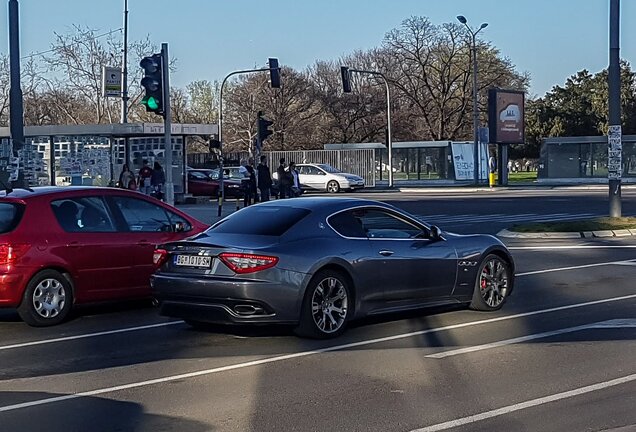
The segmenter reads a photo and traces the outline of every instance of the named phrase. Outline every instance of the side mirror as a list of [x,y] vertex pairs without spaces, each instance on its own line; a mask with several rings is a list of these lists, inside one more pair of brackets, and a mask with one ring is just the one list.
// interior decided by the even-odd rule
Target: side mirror
[[433,224],[430,228],[430,239],[433,241],[438,241],[443,240],[442,236],[442,232],[440,228]]

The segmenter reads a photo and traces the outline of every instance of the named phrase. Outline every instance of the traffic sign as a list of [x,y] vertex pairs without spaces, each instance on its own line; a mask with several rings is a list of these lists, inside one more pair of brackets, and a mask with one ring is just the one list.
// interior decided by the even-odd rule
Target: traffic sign
[[106,66],[102,66],[102,97],[120,97],[122,93],[122,73],[121,68],[112,67]]

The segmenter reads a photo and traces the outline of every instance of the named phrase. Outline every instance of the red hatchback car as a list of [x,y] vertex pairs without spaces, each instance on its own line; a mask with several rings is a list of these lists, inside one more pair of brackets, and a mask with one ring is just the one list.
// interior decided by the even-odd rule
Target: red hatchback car
[[136,192],[112,188],[84,187],[40,187],[28,190],[20,189],[0,193],[0,307],[17,308],[19,314],[26,323],[33,326],[45,326],[58,324],[65,319],[73,305],[119,299],[145,298],[150,296],[149,278],[153,271],[153,252],[156,244],[185,238],[203,231],[208,227],[199,221],[164,203]]

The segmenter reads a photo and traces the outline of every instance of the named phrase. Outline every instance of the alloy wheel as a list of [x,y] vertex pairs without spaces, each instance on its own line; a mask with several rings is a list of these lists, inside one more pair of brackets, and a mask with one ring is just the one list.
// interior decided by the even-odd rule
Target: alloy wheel
[[344,324],[347,316],[348,304],[348,298],[346,289],[343,283],[338,279],[334,277],[327,277],[318,283],[315,288],[312,297],[312,316],[315,324],[321,332],[328,334],[338,331]]
[[505,299],[508,289],[508,267],[500,258],[492,257],[484,264],[480,276],[479,282],[480,294],[487,305],[493,308],[498,307]]
[[32,300],[34,308],[38,315],[44,318],[53,318],[60,314],[64,307],[66,300],[66,293],[63,284],[56,279],[49,278],[41,281],[36,287],[33,292],[33,296]]

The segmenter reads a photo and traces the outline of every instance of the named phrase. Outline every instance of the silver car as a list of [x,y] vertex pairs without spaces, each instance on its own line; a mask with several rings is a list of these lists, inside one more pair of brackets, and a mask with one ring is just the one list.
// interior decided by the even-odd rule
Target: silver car
[[[299,181],[303,189],[319,190],[331,193],[336,193],[342,190],[348,190],[352,191],[358,189],[364,188],[365,182],[362,177],[352,174],[343,172],[328,164],[308,164],[305,163],[296,165],[299,176]],[[276,174],[273,175],[276,179]]]
[[386,203],[350,198],[309,197],[272,201],[247,207],[223,219],[204,232],[192,238],[159,246],[153,255],[157,270],[151,279],[152,294],[158,301],[163,315],[182,318],[195,327],[205,322],[244,324],[283,323],[294,325],[299,335],[316,338],[334,337],[342,333],[348,321],[370,315],[448,304],[465,304],[476,310],[491,311],[499,309],[513,290],[514,262],[506,247],[495,237],[488,235],[460,235],[443,232]]

